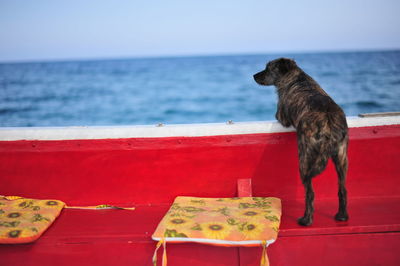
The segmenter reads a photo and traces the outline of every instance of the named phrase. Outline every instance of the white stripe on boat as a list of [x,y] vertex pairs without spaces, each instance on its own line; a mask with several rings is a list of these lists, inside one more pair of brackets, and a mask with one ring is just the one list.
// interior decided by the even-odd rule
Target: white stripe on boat
[[[228,135],[268,133],[289,132],[294,131],[294,128],[285,128],[275,121],[267,121],[265,122],[240,122],[195,124],[165,124],[138,126],[90,126],[68,127],[4,127],[0,128],[0,141],[27,140],[63,140],[86,139],[108,139],[131,138],[177,137],[181,136],[190,137]],[[395,116],[377,117],[358,118],[360,117],[347,117],[349,127],[365,127],[374,126],[393,125],[400,124],[400,115]]]

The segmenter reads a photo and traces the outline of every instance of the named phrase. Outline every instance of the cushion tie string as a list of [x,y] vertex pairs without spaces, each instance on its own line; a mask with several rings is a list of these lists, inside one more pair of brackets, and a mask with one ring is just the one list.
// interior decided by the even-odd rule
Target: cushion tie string
[[65,208],[70,209],[82,209],[95,210],[108,209],[125,210],[135,210],[135,207],[121,207],[112,205],[104,204],[100,204],[102,205],[90,206],[65,206]]
[[269,262],[267,254],[267,252],[266,248],[268,244],[267,243],[264,239],[262,242],[262,248],[263,246],[261,259],[260,263],[260,266],[269,266]]
[[162,244],[163,248],[162,265],[163,266],[167,266],[167,255],[166,246],[166,242],[164,238],[160,238],[162,239],[157,243],[156,248],[154,252],[153,259],[152,257],[153,265],[156,266],[157,264],[157,252],[158,250],[161,246]]

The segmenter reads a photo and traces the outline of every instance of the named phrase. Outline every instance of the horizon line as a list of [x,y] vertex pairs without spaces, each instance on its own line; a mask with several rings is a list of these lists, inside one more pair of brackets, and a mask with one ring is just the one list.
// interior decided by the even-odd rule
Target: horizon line
[[106,61],[121,61],[125,60],[148,59],[158,59],[181,58],[190,58],[209,57],[250,56],[265,55],[286,54],[290,55],[311,54],[324,54],[347,53],[357,53],[380,52],[393,52],[400,51],[400,48],[367,48],[365,49],[361,48],[359,49],[328,49],[296,51],[270,51],[248,52],[219,52],[211,53],[175,54],[143,55],[109,56],[101,57],[101,56],[74,58],[66,58],[44,59],[27,59],[29,60],[21,59],[0,61],[0,65],[5,64],[23,64],[46,63],[56,63],[79,62]]

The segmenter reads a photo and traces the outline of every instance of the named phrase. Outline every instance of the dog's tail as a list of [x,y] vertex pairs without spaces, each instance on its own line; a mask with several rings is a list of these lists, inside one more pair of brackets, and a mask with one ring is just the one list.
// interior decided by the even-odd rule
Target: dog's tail
[[342,142],[338,143],[337,149],[335,153],[333,154],[332,159],[335,165],[336,169],[339,179],[345,179],[348,167],[348,159],[347,155],[348,141],[348,136],[346,136],[343,140]]
[[335,140],[331,143],[334,143],[332,149],[332,159],[335,165],[339,180],[343,180],[344,181],[346,176],[348,165],[347,151],[348,145],[348,128],[346,118],[343,112],[344,111],[340,111],[341,116],[333,113],[328,113],[327,116],[330,125],[331,131],[331,139]]

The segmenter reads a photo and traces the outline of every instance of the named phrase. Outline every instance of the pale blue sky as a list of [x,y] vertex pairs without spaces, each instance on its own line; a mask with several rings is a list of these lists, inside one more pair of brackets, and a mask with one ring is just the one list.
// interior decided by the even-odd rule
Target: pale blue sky
[[304,1],[218,0],[158,0],[137,1],[133,0],[37,0],[33,1],[19,0],[0,0],[0,61],[20,61],[134,57],[246,53],[296,52],[393,49],[400,49],[400,0],[342,0],[328,1],[308,0]]

